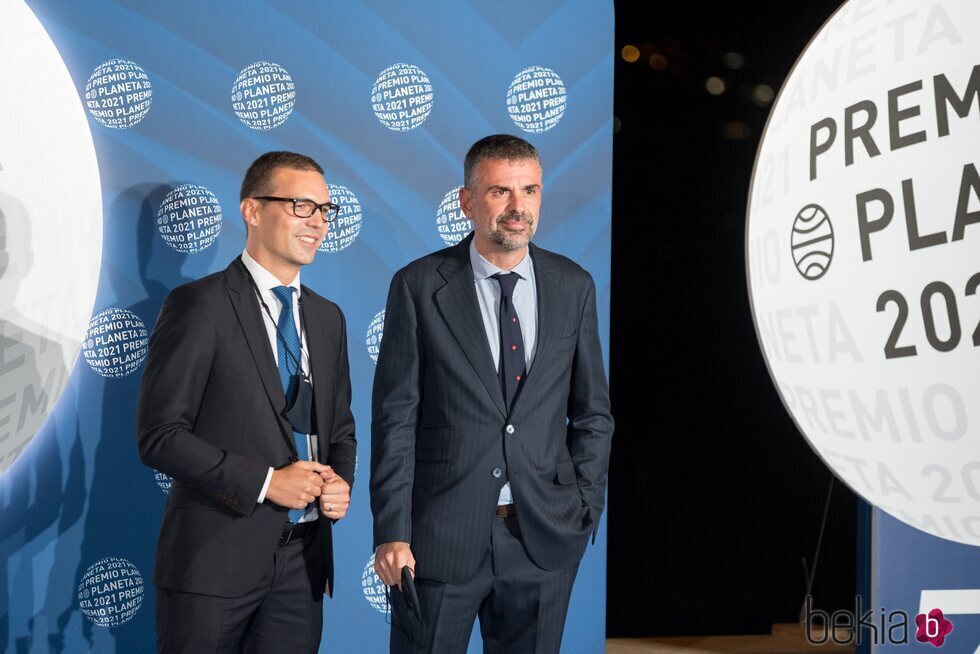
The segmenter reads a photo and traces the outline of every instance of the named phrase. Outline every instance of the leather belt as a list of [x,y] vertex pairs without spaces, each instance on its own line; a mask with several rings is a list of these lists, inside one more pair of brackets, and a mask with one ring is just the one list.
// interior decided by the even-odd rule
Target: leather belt
[[515,504],[511,503],[512,504],[498,505],[496,508],[496,515],[500,517],[511,517],[516,516],[516,509]]
[[311,535],[318,529],[318,520],[288,525],[283,528],[279,541],[279,546],[283,546]]

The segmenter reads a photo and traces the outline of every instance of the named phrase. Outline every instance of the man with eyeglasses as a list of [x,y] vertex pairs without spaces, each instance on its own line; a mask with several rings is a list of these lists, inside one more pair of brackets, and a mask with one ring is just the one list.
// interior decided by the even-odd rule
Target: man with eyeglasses
[[347,514],[353,477],[356,447],[344,316],[338,306],[300,285],[300,268],[312,262],[339,208],[331,202],[321,167],[310,157],[288,152],[268,152],[249,167],[242,184],[240,206],[247,233],[245,251],[223,271],[172,290],[165,302],[151,337],[137,409],[137,442],[142,462],[174,478],[159,537],[154,576],[157,592],[157,647],[159,652],[317,652],[321,636],[323,594],[331,592],[333,574],[331,525]]

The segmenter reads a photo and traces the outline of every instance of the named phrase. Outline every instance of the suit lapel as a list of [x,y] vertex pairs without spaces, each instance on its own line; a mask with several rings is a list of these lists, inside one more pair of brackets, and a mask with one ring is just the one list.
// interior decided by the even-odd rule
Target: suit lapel
[[338,347],[330,343],[329,336],[324,328],[326,321],[321,318],[318,307],[315,303],[306,301],[310,298],[310,292],[304,285],[301,289],[301,296],[304,301],[301,314],[310,361],[310,372],[314,386],[314,403],[317,433],[321,449],[321,458],[326,456],[323,446],[328,440],[329,435],[324,428],[324,422],[328,414],[326,408],[326,394],[316,392],[317,379],[325,380],[326,376],[330,371],[331,364],[327,352],[338,352]]
[[285,408],[285,397],[283,393],[278,371],[271,349],[259,304],[244,265],[238,257],[225,271],[230,298],[248,345],[253,360],[257,368],[264,388],[281,428],[283,437],[295,457],[296,447],[292,437],[292,429],[283,416]]
[[536,337],[534,360],[529,370],[528,381],[533,377],[533,370],[541,355],[548,354],[559,338],[561,326],[560,315],[560,304],[563,300],[561,293],[561,276],[551,254],[530,243],[530,253],[534,267],[538,314],[537,318],[538,326]]
[[473,234],[451,249],[438,270],[447,283],[435,293],[435,300],[441,314],[460,346],[463,352],[502,415],[507,416],[503,395],[492,357],[475,290],[472,267],[469,262],[469,244]]
[[511,410],[512,415],[523,397],[535,397],[535,390],[543,368],[548,362],[550,352],[559,338],[561,308],[560,304],[563,300],[561,293],[561,276],[550,254],[530,244],[530,253],[532,260],[536,285],[537,315],[537,330],[534,357],[525,379],[515,397]]

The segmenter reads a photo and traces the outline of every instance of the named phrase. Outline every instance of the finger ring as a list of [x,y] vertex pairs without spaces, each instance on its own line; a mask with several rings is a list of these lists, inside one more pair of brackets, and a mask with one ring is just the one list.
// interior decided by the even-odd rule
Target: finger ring
[[327,512],[333,512],[334,508],[334,504],[333,503],[329,503],[327,506]]

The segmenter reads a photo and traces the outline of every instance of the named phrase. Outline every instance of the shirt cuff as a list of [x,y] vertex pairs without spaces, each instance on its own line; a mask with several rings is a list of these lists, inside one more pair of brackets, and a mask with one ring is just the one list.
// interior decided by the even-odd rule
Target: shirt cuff
[[268,471],[267,476],[257,500],[257,503],[263,503],[272,478],[274,468],[269,467]]

